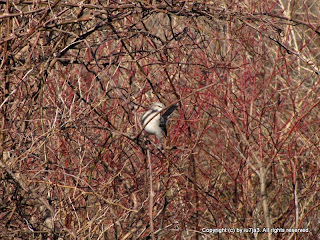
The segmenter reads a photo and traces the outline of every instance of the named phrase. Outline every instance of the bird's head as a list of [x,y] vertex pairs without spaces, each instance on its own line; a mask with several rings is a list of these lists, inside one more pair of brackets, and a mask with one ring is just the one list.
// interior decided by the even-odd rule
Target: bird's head
[[165,105],[159,102],[154,103],[151,107],[151,109],[158,112],[165,108]]

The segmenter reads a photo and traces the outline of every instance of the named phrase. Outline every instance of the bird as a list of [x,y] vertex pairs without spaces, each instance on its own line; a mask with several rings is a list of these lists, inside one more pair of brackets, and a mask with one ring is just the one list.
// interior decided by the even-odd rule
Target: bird
[[144,130],[150,135],[155,135],[160,142],[163,139],[164,135],[167,136],[167,127],[166,129],[167,122],[169,117],[177,107],[177,105],[173,105],[168,108],[164,113],[158,113],[161,112],[164,108],[165,110],[165,106],[164,104],[159,102],[154,102],[156,103],[153,103],[150,109],[142,115],[141,119],[141,124]]

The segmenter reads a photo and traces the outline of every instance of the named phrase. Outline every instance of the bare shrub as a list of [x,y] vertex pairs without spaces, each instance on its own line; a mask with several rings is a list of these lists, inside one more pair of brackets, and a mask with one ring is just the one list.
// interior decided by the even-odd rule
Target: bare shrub
[[[1,136],[1,173],[1,239],[174,239],[315,239],[319,234],[319,66],[319,3],[315,1],[198,1],[56,1],[0,1]],[[155,101],[180,105],[169,122],[169,134],[162,152],[154,146],[155,139],[149,136],[151,144],[145,144],[145,135],[139,123],[139,116]],[[284,233],[272,233],[271,228],[284,229]],[[307,233],[293,233],[290,229],[308,230]],[[216,230],[230,231],[226,233],[209,233]]]

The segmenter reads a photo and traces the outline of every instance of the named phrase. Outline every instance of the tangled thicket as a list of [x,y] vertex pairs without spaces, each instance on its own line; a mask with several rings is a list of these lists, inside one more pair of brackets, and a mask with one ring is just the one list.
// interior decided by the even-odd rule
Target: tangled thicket
[[[257,1],[133,1],[26,1],[0,1],[0,58],[1,100],[0,165],[0,237],[7,239],[179,239],[254,239],[315,239],[319,234],[320,203],[319,128],[320,119],[319,80],[320,46],[319,1]],[[167,105],[177,103],[179,107],[170,120],[169,132],[164,149],[158,149],[152,136],[148,145],[138,119],[151,102],[160,101]],[[208,233],[209,229],[233,229],[259,228],[261,233]],[[262,233],[263,227],[290,229],[308,229],[308,233]]]

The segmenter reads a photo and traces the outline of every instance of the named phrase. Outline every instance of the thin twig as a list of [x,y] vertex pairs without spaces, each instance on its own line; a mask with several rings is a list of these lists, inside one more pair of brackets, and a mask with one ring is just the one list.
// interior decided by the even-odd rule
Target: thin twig
[[148,164],[149,168],[150,182],[149,202],[149,214],[150,228],[152,239],[153,240],[155,240],[154,232],[153,215],[153,199],[154,195],[153,186],[152,166],[151,165],[150,151],[148,147],[147,152]]

